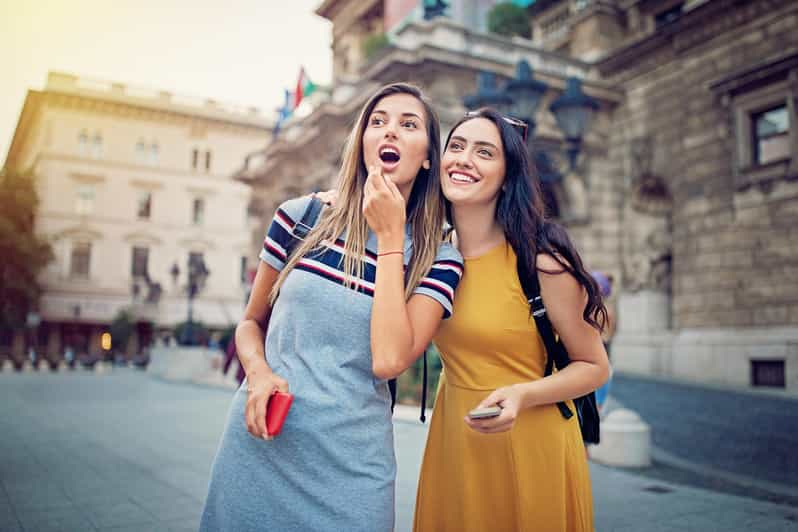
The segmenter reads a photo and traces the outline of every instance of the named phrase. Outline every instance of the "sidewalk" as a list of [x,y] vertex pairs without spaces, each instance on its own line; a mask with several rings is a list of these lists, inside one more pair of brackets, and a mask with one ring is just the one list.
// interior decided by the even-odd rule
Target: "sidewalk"
[[[0,374],[0,435],[0,530],[135,531],[196,531],[209,471],[226,415],[231,393],[229,389],[166,382],[135,370],[115,368],[109,374],[71,373]],[[627,472],[591,465],[597,531],[786,531],[798,528],[798,509],[653,480]],[[397,481],[397,532],[410,530],[417,477],[427,428],[417,421],[418,408],[397,408],[395,438],[399,469]]]

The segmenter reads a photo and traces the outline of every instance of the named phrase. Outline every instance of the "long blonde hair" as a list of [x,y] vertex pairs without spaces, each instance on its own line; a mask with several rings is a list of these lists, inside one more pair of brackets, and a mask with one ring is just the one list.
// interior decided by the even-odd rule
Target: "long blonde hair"
[[418,87],[404,83],[396,83],[385,86],[376,92],[364,106],[343,150],[342,165],[338,177],[337,198],[333,207],[324,210],[316,226],[295,249],[277,278],[270,295],[271,305],[275,302],[280,289],[288,275],[300,259],[311,251],[323,247],[325,241],[333,241],[346,232],[346,237],[343,264],[345,279],[344,286],[357,289],[357,279],[363,279],[363,258],[369,229],[362,211],[363,189],[368,175],[363,156],[362,140],[369,118],[379,101],[388,95],[407,94],[414,96],[425,108],[428,140],[428,157],[430,169],[421,168],[416,176],[407,204],[407,220],[411,227],[412,253],[405,285],[405,296],[407,300],[432,265],[441,241],[445,216],[444,201],[440,186],[440,128],[438,118]]

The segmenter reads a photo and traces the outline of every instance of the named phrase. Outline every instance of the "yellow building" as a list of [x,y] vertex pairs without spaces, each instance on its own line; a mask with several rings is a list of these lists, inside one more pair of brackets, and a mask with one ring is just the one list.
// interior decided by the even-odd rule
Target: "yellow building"
[[44,90],[28,92],[7,158],[7,166],[35,171],[40,201],[35,230],[52,244],[56,258],[40,277],[44,292],[39,305],[40,322],[35,340],[39,353],[102,353],[101,336],[120,309],[129,308],[139,326],[129,353],[153,340],[153,334],[186,319],[188,302],[185,289],[189,259],[202,259],[210,273],[203,289],[193,302],[194,319],[217,329],[234,323],[240,316],[245,298],[252,226],[249,214],[250,188],[231,178],[246,154],[263,145],[271,135],[271,123],[256,108],[241,108],[207,100],[50,72]]

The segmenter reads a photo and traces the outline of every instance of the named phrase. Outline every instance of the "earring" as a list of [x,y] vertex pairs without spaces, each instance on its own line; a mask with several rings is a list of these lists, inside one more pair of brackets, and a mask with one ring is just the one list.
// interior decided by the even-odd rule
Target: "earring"
[[425,160],[422,164],[422,166],[425,170],[429,170],[430,168],[430,162],[429,160]]

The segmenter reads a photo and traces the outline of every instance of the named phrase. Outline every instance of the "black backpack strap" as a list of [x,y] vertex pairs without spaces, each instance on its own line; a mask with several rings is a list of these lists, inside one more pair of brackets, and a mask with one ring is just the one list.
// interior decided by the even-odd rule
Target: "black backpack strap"
[[315,225],[324,206],[323,202],[314,195],[308,204],[300,220],[296,222],[291,232],[293,238],[285,245],[286,257],[287,262],[300,241],[304,239]]
[[[553,328],[547,316],[545,307],[542,298],[539,294],[528,300],[537,328],[546,348],[547,358],[544,376],[551,375],[555,363],[558,369],[562,369],[570,363],[569,357],[565,351],[561,342],[557,341],[554,334]],[[572,417],[573,413],[569,407],[563,402],[558,402],[557,406],[564,418],[568,419]]]
[[420,419],[421,422],[424,423],[426,419],[426,406],[427,390],[428,372],[427,353],[426,348],[423,354],[423,372],[422,387]]
[[286,255],[290,256],[299,241],[304,240],[315,225],[324,206],[323,202],[315,196],[312,196],[310,201],[305,210],[300,220],[294,226],[292,230],[292,236],[294,237],[289,243],[286,249]]

